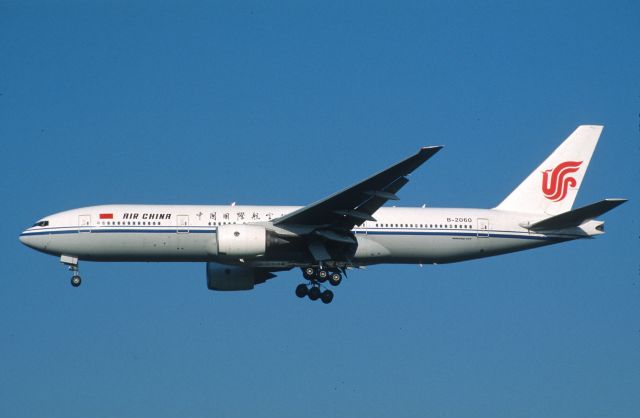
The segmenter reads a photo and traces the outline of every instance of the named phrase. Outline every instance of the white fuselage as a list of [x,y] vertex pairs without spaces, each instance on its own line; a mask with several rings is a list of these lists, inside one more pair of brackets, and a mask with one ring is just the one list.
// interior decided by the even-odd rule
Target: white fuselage
[[[27,228],[19,238],[26,245],[52,255],[74,257],[80,260],[103,261],[221,261],[231,264],[286,268],[309,264],[299,252],[267,254],[251,258],[233,259],[220,255],[217,250],[217,232],[219,225],[260,224],[272,229],[271,221],[300,208],[291,206],[129,205],[105,205],[73,209],[43,218],[47,225]],[[382,263],[446,263],[496,255],[594,235],[593,231],[578,227],[549,234],[532,232],[522,226],[541,219],[545,216],[486,209],[446,208],[406,208],[382,207],[373,216],[377,221],[369,221],[353,229],[357,242],[357,247],[346,265],[355,266]]]

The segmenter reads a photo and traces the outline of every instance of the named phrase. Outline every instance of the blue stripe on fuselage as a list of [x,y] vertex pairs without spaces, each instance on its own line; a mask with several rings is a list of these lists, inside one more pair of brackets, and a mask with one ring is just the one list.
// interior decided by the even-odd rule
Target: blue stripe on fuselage
[[[54,231],[50,230],[44,231],[25,231],[19,236],[30,236],[53,235],[87,233],[156,233],[180,234],[195,233],[215,233],[218,228],[196,229],[199,227],[191,227],[182,229],[162,229],[158,228],[154,229],[108,228],[79,228]],[[442,230],[438,231],[417,231],[395,230],[368,230],[356,230],[356,235],[425,236],[475,237],[478,237],[478,231],[460,232],[446,231]],[[526,235],[520,234],[516,231],[502,231],[498,232],[490,231],[481,231],[489,236],[480,238],[503,238],[516,239],[539,240],[546,240],[569,239],[582,238],[582,236],[574,235],[556,234],[553,236],[542,236]]]
[[38,231],[32,232],[30,231],[24,232],[19,236],[29,236],[52,235],[68,234],[89,233],[167,233],[173,234],[180,233],[212,233],[216,231],[216,229],[172,229],[97,229],[88,228],[86,229],[72,229],[57,231]]

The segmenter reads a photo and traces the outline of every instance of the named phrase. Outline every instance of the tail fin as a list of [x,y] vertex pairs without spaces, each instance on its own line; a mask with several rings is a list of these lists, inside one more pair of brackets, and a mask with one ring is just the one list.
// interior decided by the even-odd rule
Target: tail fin
[[604,126],[592,125],[581,125],[535,170],[504,200],[494,209],[509,211],[546,214],[552,216],[569,211],[572,207],[601,133]]

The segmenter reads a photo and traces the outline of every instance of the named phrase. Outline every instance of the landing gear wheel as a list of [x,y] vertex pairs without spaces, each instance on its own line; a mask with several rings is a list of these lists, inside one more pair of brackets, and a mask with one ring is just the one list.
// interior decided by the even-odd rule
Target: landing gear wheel
[[333,299],[334,295],[332,291],[330,290],[326,290],[321,293],[321,299],[324,304],[330,304]]
[[325,270],[319,270],[317,275],[318,277],[318,281],[322,283],[326,281],[328,277],[328,272]]
[[315,277],[315,269],[312,267],[307,267],[303,269],[303,275],[305,279],[310,280],[314,279]]
[[81,285],[81,277],[77,275],[73,275],[71,279],[71,284],[73,287],[77,287]]
[[335,272],[331,274],[329,278],[329,283],[333,286],[337,286],[341,283],[342,279],[342,277],[340,273]]
[[310,300],[314,301],[319,299],[321,295],[320,289],[317,287],[315,286],[308,290],[308,296]]
[[307,285],[303,284],[301,284],[296,287],[295,294],[300,298],[304,298],[309,292]]

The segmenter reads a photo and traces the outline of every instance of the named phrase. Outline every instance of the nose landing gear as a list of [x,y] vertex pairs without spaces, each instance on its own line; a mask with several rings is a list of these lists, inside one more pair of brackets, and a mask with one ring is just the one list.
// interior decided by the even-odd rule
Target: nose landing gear
[[77,287],[81,285],[81,278],[79,275],[75,274],[74,274],[71,279],[71,284],[73,287]]
[[70,282],[73,287],[79,287],[82,282],[79,272],[78,259],[74,257],[66,256],[62,255],[60,258],[61,263],[68,266],[69,270],[72,271],[72,276]]
[[296,287],[295,294],[300,298],[308,297],[310,300],[314,301],[320,299],[325,304],[331,303],[334,297],[334,293],[328,289],[321,290],[321,284],[327,281],[333,286],[336,286],[340,284],[342,280],[342,276],[338,271],[330,272],[321,268],[307,267],[303,269],[303,277],[310,282],[307,284],[300,284]]

